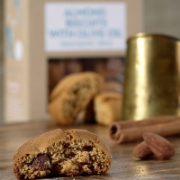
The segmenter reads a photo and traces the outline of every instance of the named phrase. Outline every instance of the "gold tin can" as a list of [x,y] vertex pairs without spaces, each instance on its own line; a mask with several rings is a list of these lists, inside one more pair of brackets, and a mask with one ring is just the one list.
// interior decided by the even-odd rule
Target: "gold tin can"
[[145,118],[161,115],[180,115],[179,103],[180,87],[180,43],[176,38],[160,34],[137,34],[137,35],[128,39],[127,44],[127,56],[126,63],[124,84],[123,97],[123,101],[122,118],[125,120],[139,120]]

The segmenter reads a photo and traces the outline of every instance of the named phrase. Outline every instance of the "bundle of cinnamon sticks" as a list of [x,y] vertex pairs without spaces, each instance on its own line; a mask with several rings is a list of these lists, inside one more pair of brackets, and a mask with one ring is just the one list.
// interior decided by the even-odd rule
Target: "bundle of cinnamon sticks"
[[159,117],[154,117],[141,120],[137,121],[130,120],[126,121],[115,122],[110,125],[109,128],[109,133],[110,139],[116,143],[120,144],[121,143],[133,142],[137,141],[142,140],[142,137],[143,133],[149,132],[158,134],[164,137],[166,137],[180,134],[180,117],[176,116],[157,116]]

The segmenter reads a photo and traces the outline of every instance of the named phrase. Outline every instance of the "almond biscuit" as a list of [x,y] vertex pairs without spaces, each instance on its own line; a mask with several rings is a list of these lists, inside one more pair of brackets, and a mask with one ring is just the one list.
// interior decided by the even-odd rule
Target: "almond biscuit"
[[61,81],[57,85],[53,91],[50,97],[50,102],[48,107],[50,115],[55,122],[61,125],[69,125],[73,124],[76,120],[78,115],[80,112],[85,110],[93,99],[96,94],[100,91],[103,85],[103,77],[100,75],[94,72],[82,72],[80,73],[72,74],[66,77]]
[[116,92],[110,91],[103,91],[105,92],[101,92],[96,95],[94,100],[94,104],[95,118],[97,123],[103,125],[107,126],[116,121],[120,121],[121,120],[122,102],[122,95]]

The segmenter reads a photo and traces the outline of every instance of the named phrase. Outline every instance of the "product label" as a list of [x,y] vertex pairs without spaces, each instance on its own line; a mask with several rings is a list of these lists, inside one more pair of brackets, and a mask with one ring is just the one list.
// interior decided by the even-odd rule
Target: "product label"
[[47,52],[68,51],[83,51],[81,50],[90,51],[96,51],[117,50],[124,51],[126,47],[126,37],[127,39],[126,28],[127,25],[126,20],[127,8],[125,3],[121,2],[115,2],[109,3],[105,2],[99,3],[61,3],[51,2],[53,3],[46,3],[45,6],[45,49]]

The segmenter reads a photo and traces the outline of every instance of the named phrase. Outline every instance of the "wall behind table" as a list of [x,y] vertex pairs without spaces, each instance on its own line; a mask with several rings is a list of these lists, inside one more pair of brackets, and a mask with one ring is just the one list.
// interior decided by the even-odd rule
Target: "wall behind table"
[[162,33],[179,38],[180,38],[180,1],[178,0],[144,0],[144,27],[146,32],[149,33]]

